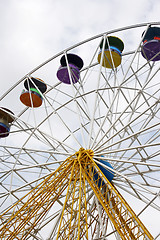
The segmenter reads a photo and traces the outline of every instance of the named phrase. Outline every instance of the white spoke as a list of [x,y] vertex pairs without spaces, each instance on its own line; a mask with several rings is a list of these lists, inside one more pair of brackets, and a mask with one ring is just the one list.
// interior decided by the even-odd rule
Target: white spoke
[[[134,210],[136,215],[146,222],[149,230],[155,239],[159,237],[156,226],[152,225],[153,219],[157,224],[159,220],[160,163],[160,61],[155,59],[160,55],[158,51],[148,61],[143,42],[145,34],[152,27],[160,27],[160,22],[154,22],[135,25],[113,30],[92,37],[68,48],[53,56],[29,72],[3,94],[0,98],[1,103],[0,114],[0,211],[3,212],[19,200],[18,208],[24,204],[23,196],[27,194],[63,164],[65,160],[71,159],[82,148],[93,151],[93,159],[97,165],[103,167],[102,172],[109,178],[107,174],[111,174],[113,178],[111,182],[117,191]],[[55,240],[63,214],[63,207],[65,206],[64,211],[68,211],[63,220],[71,233],[72,239],[78,230],[74,228],[78,217],[74,208],[82,207],[80,219],[88,219],[88,238],[97,239],[106,239],[110,240],[114,238],[120,240],[120,235],[100,204],[97,195],[95,195],[89,183],[85,178],[83,183],[85,187],[81,189],[81,193],[87,192],[85,197],[80,204],[77,199],[80,193],[80,188],[76,188],[74,193],[69,192],[70,196],[69,202],[65,203],[68,189],[59,194],[54,206],[50,211],[45,213],[40,221],[29,234],[28,239],[35,239],[39,240],[48,239]],[[29,100],[21,102],[20,93],[24,87]],[[124,50],[120,52],[120,47],[116,43],[115,38],[120,40],[121,44],[124,45]],[[0,225],[3,225],[7,218],[13,214],[10,212],[1,220]],[[84,66],[80,68],[75,56],[83,60]],[[60,78],[58,74],[62,67],[66,75]],[[35,107],[35,102],[41,99],[41,106]],[[66,221],[70,213],[73,217],[72,222]],[[7,129],[9,135],[4,137],[3,128]],[[145,219],[145,214],[152,215],[151,219]],[[64,185],[64,174],[59,184]],[[11,107],[12,114],[5,110]],[[64,82],[65,77],[69,79],[69,83]],[[25,80],[28,84],[28,90],[25,84]],[[114,38],[114,43],[109,39]],[[14,121],[9,122],[10,118]],[[74,177],[71,182],[75,181]]]

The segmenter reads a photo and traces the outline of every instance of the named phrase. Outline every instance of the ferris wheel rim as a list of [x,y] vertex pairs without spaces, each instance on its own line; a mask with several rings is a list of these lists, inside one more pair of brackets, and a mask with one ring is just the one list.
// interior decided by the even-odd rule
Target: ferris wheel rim
[[[148,133],[150,128],[154,128],[155,134],[155,139],[158,138],[156,135],[157,128],[158,130],[159,123],[155,123],[153,122],[150,126],[150,122],[146,120],[146,123],[144,121],[144,127],[139,128],[136,132],[131,132],[135,129],[131,127],[131,123],[136,124],[136,116],[135,119],[131,118],[130,122],[121,127],[122,135],[121,139],[121,133],[116,129],[115,134],[109,136],[105,143],[110,142],[107,149],[105,153],[105,150],[98,144],[102,141],[103,136],[99,139],[99,143],[93,144],[91,145],[95,151],[95,157],[94,155],[95,162],[104,154],[108,154],[108,160],[113,163],[115,159],[119,157],[119,162],[114,170],[113,170],[118,177],[113,180],[114,184],[118,187],[118,182],[122,176],[122,185],[119,187],[129,193],[129,186],[132,181],[132,190],[137,192],[137,199],[140,192],[139,186],[143,188],[144,194],[147,192],[145,183],[141,185],[141,182],[137,184],[131,177],[130,181],[130,177],[134,176],[134,174],[138,176],[138,170],[134,170],[129,167],[125,167],[129,171],[125,177],[125,169],[122,165],[128,162],[126,157],[124,155],[127,151],[131,151],[135,149],[140,152],[148,148],[155,147],[155,148],[160,145],[158,142],[154,142],[154,138],[150,140],[146,141],[144,145],[138,145],[141,141],[136,140],[138,144],[134,146],[134,140],[130,143],[131,145],[125,148],[123,145],[116,149],[116,146],[124,141],[127,143],[127,138],[131,139],[144,132],[144,137],[147,131]],[[34,151],[39,151],[45,153],[45,151],[51,155],[60,153],[61,155],[66,156],[66,158],[76,151],[76,149],[72,148],[68,145],[66,140],[64,139],[60,141],[55,138],[53,138],[46,133],[39,129],[40,125],[44,125],[41,121],[39,126],[37,124],[35,128],[34,125],[30,125],[26,122],[22,120],[21,125],[22,126],[26,124],[26,128],[34,129],[29,132],[28,140],[27,138],[26,143],[30,140],[30,137],[35,134],[35,138],[44,141],[47,147],[51,147],[46,150],[37,149]],[[133,28],[142,27],[152,25],[160,25],[160,22],[149,22],[151,23],[146,23],[134,25],[109,31],[95,36],[79,43],[72,46],[66,49],[55,55],[31,71],[22,78],[2,96],[1,101],[8,94],[16,87],[21,83],[29,76],[45,65],[50,62],[54,59],[71,50],[77,47],[93,40],[97,38],[104,37],[102,36]],[[70,98],[66,101],[64,105],[60,105],[55,108],[51,114],[56,113],[58,116],[60,109],[68,107],[70,103],[76,102],[75,106],[82,97],[84,102],[87,99],[85,97],[91,96],[94,92],[95,94],[95,89],[92,89],[87,92],[82,93],[79,95],[74,94],[74,97]],[[67,135],[66,139],[69,139],[73,134],[73,136],[81,130],[81,128],[85,127],[89,124],[90,118],[88,113],[84,116],[85,109],[87,113],[87,107],[85,108],[81,116],[78,112],[77,114],[77,118],[80,117],[86,120],[84,124],[80,125],[73,131],[70,130],[68,135]],[[160,166],[158,162],[145,164],[145,162],[138,162],[138,157],[133,154],[133,160],[135,156],[135,161],[129,161],[134,167],[139,164],[149,167],[149,165],[152,167],[158,167]],[[125,87],[124,82],[121,85],[117,85],[112,88],[113,91],[118,92],[118,88],[123,92],[132,90],[131,86]],[[153,197],[151,200],[146,198],[146,203],[148,206],[152,206],[152,199],[156,199],[158,197],[159,193],[155,191],[152,191],[152,187],[150,186],[149,191]],[[103,134],[104,130],[102,121],[106,118],[107,120],[108,116],[106,115],[100,115],[100,117],[95,118],[95,125],[100,125]],[[24,144],[19,150],[17,149],[18,155],[21,155],[21,152],[26,152],[26,155],[32,153],[34,149],[30,149],[25,146],[25,142]],[[143,90],[143,94],[146,98],[147,95],[147,104],[151,104],[150,99],[152,98],[157,101],[158,100],[156,95],[149,96],[149,92]],[[51,92],[51,91],[55,89],[60,92],[57,88],[63,84],[59,82],[49,87],[51,88],[44,94],[47,100],[47,94]],[[102,93],[102,95],[105,90],[109,93],[111,89],[110,87],[103,87],[96,89],[98,94]],[[158,103],[153,103],[153,105],[149,106],[146,111],[146,119],[149,118],[149,114],[147,112],[151,110]],[[21,122],[21,116],[28,110],[27,106],[15,119]],[[139,116],[141,115],[140,111],[142,107],[135,104],[135,110],[136,108],[135,114]],[[41,168],[49,166],[54,163],[47,162],[49,163],[43,164],[34,163]],[[131,109],[129,106],[128,111],[124,110],[123,118],[130,114],[132,115]],[[81,71],[82,73],[86,69],[94,67],[98,63],[94,63],[90,65],[85,67]],[[118,123],[122,123],[116,119],[110,128],[117,126],[119,127]],[[60,151],[59,145],[63,145],[67,149],[65,153],[65,150],[61,152]],[[129,127],[131,131],[130,135],[125,135],[125,130]],[[55,141],[57,145],[57,149],[51,149],[53,145],[50,143]],[[10,169],[14,175],[17,170],[15,166],[17,162],[15,162],[13,169]],[[136,52],[134,51],[130,52],[127,52],[121,55],[123,56],[133,54]],[[32,184],[32,181],[25,184],[21,188],[27,187]],[[137,92],[141,90],[140,87],[133,87],[133,90]],[[113,137],[117,138],[115,137],[118,136],[120,140],[110,141]],[[47,115],[43,121],[48,121],[50,115]],[[134,76],[141,71],[140,66],[136,73],[133,73]],[[116,114],[120,120],[120,113],[113,114],[113,119]],[[51,140],[49,140],[49,144],[47,146],[47,141],[45,140],[48,136]],[[119,166],[122,166],[122,171],[118,172],[117,170]],[[147,170],[143,172],[144,180],[147,174]],[[13,146],[4,146],[7,150]],[[159,154],[158,150],[155,150],[155,156]],[[80,147],[82,146],[81,142],[79,145],[79,139],[76,140]],[[37,180],[37,182],[45,177],[44,175]],[[75,87],[75,91],[79,91],[80,88]],[[148,61],[142,67],[149,65]],[[28,165],[28,168],[34,168],[34,164],[32,167]],[[91,134],[90,138],[91,142],[93,137]],[[25,167],[18,170],[24,170],[27,166]],[[119,156],[115,154],[122,152]],[[125,186],[125,179],[128,182]],[[135,98],[140,98],[138,94]],[[63,122],[63,118],[59,115],[59,116]],[[156,110],[152,112],[157,114]],[[20,128],[20,131],[23,131],[23,128]],[[109,156],[112,154],[115,158]],[[155,203],[154,207],[158,209]],[[141,113],[145,115],[145,111]],[[127,158],[131,160],[131,156]],[[58,160],[60,161],[56,163],[59,163],[63,160]],[[69,146],[71,151],[69,153]],[[102,97],[104,101],[106,99]],[[20,159],[17,157],[17,161]],[[18,187],[17,190],[21,190]],[[12,194],[10,191],[8,194]],[[112,149],[113,145],[115,148]],[[114,101],[110,103],[111,105]],[[75,101],[75,96],[76,96],[76,100]],[[153,170],[156,172],[156,169]],[[107,133],[109,133],[109,129]],[[11,152],[7,155],[11,154]],[[127,81],[129,80],[124,79]],[[115,97],[116,100],[116,94]],[[101,118],[101,120],[98,119]],[[154,190],[154,184],[153,187]],[[65,126],[65,121],[64,124]],[[11,133],[12,135],[12,130]],[[150,157],[149,160],[150,162]],[[74,90],[74,86],[73,87]],[[131,103],[130,104],[131,107]]]
[[71,46],[61,51],[57,54],[51,57],[33,69],[24,75],[20,80],[5,93],[1,96],[0,100],[2,100],[6,95],[7,94],[15,87],[19,84],[26,78],[32,74],[40,68],[42,67],[46,64],[53,60],[53,59],[58,57],[66,52],[67,52],[73,49],[74,48],[78,47],[78,46],[95,39],[103,36],[104,35],[111,34],[115,32],[117,32],[134,28],[152,25],[160,25],[160,22],[148,22],[144,23],[131,25],[124,27],[113,30],[107,31],[100,34],[96,35],[93,37],[87,39]]

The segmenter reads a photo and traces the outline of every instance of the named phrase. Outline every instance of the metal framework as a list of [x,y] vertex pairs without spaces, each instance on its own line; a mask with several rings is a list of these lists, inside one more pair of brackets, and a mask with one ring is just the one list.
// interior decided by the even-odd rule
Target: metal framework
[[[142,33],[152,26],[160,26],[160,22],[153,22],[134,25],[105,32],[76,44],[60,52],[29,72],[4,93],[3,88],[0,98],[1,106],[10,109],[15,115],[8,138],[0,139],[0,217],[1,239],[17,239],[55,240],[57,235],[59,239],[78,239],[106,240],[135,239],[156,239],[160,236],[159,229],[159,218],[160,206],[159,202],[160,190],[160,112],[160,61],[148,61],[141,55]],[[102,66],[102,59],[98,63],[97,58],[102,40],[107,40],[109,35],[116,36],[123,40],[125,48],[122,54],[122,64],[116,68],[108,69]],[[43,105],[39,108],[27,107],[20,102],[19,96],[24,86],[24,80],[33,77],[37,77],[43,80],[47,86],[47,90],[43,95]],[[76,53],[84,60],[84,66],[80,73],[80,80],[75,84],[67,85],[59,81],[56,76],[60,61],[60,57],[65,56],[70,79],[72,74],[67,59],[67,53]],[[114,178],[110,184],[96,164],[101,166],[114,173]],[[100,162],[101,159],[112,164],[113,170]],[[103,45],[101,57],[105,54]]]
[[[85,183],[88,182],[103,209],[107,214],[122,239],[154,239],[143,224],[116,189],[107,179],[98,167],[93,160],[93,151],[81,148],[80,150],[70,157],[65,160],[56,171],[52,173],[38,185],[3,214],[0,217],[3,221],[3,226],[0,230],[0,238],[9,240],[14,239],[27,239],[28,235],[36,230],[38,223],[43,220],[43,216],[49,211],[54,204],[56,200],[60,198],[63,193],[66,192],[65,200],[61,214],[57,233],[56,234],[56,239],[90,239],[88,231],[92,224],[92,221],[88,222],[88,203],[86,195],[87,188]],[[9,211],[13,212],[10,219],[5,219],[5,217]],[[19,209],[19,203],[25,199],[27,200]]]

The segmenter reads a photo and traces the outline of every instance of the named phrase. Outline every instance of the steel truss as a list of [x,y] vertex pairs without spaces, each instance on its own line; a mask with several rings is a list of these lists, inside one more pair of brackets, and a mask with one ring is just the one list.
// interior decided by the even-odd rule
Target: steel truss
[[[154,239],[134,212],[114,186],[108,180],[93,160],[93,151],[80,148],[80,150],[70,157],[65,160],[56,171],[53,172],[39,184],[4,213],[0,217],[3,222],[3,226],[0,230],[0,239],[4,239],[8,240],[15,239],[28,239],[36,233],[38,224],[43,221],[43,217],[51,210],[57,200],[61,198],[64,193],[65,195],[65,199],[56,230],[52,235],[52,239],[93,239],[94,235],[96,236],[97,232],[93,231],[92,236],[90,236],[90,229],[95,221],[95,230],[98,222],[101,222],[98,235],[101,239],[105,239],[105,233],[104,229],[107,229],[108,219],[109,218],[122,239]],[[88,188],[88,184],[94,193],[96,201],[90,206],[87,194]],[[7,213],[12,212],[11,218],[7,219]]]

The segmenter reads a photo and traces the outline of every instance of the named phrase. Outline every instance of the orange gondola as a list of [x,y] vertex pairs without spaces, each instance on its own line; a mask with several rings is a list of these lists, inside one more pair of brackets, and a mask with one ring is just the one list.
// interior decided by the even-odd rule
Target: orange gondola
[[39,78],[35,78],[31,77],[32,78],[27,78],[24,83],[24,88],[25,86],[26,90],[23,90],[20,97],[21,102],[25,105],[29,107],[35,107],[33,108],[40,107],[42,105],[43,99],[43,94],[47,89],[47,87],[45,83],[40,79]]

